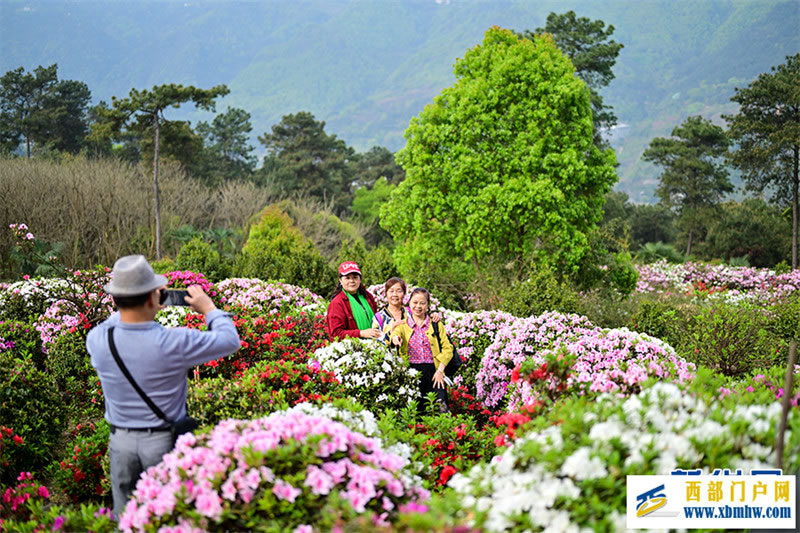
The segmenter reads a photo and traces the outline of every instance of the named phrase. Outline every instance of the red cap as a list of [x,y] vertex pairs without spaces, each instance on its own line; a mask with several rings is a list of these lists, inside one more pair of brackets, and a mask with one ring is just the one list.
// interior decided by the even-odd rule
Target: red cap
[[339,269],[339,275],[342,276],[352,273],[356,273],[361,275],[361,273],[357,263],[351,261],[347,261],[340,264]]

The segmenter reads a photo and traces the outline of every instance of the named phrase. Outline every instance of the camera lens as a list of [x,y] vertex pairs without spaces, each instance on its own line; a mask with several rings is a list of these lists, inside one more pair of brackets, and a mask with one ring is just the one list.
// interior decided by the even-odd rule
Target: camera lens
[[164,304],[167,299],[168,295],[168,293],[166,289],[161,289],[160,291],[159,302],[162,306]]

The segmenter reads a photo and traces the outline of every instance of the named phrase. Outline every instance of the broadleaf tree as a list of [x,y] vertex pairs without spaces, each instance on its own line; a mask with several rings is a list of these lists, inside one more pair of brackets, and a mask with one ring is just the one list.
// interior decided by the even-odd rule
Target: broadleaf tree
[[99,120],[92,125],[93,130],[91,136],[93,141],[98,144],[120,132],[125,127],[130,127],[135,129],[149,122],[153,132],[153,175],[156,231],[155,236],[155,251],[157,260],[161,258],[161,231],[158,174],[161,129],[165,121],[164,112],[169,108],[177,108],[184,103],[191,102],[199,108],[206,110],[215,110],[215,98],[228,94],[230,90],[224,85],[219,85],[209,89],[204,89],[176,84],[166,84],[158,86],[154,86],[152,90],[142,90],[132,89],[127,98],[112,97],[111,107],[102,104],[94,108]]
[[691,116],[673,130],[670,138],[654,138],[643,154],[643,159],[663,167],[656,193],[662,203],[678,212],[679,222],[687,233],[686,256],[690,255],[696,234],[701,229],[704,212],[718,205],[726,194],[734,191],[724,159],[727,154],[729,143],[728,137],[722,128],[699,116]]
[[482,43],[467,51],[454,67],[456,82],[442,92],[413,119],[405,133],[407,144],[396,156],[407,175],[381,210],[381,225],[391,233],[396,243],[395,258],[401,271],[413,279],[426,270],[451,275],[456,286],[477,277],[479,291],[490,298],[492,281],[511,277],[522,278],[535,262],[556,267],[563,272],[573,272],[587,249],[587,232],[601,219],[604,195],[616,180],[614,151],[601,151],[593,144],[590,99],[586,85],[574,75],[574,67],[547,35],[526,39],[494,26],[486,32]]
[[743,177],[749,189],[760,192],[770,188],[777,203],[790,203],[792,207],[792,269],[798,269],[798,228],[800,217],[800,53],[786,58],[786,63],[772,68],[770,72],[760,74],[757,79],[742,89],[737,88],[731,100],[739,104],[740,108],[737,114],[725,117],[729,124],[730,138],[738,145],[731,155],[731,162],[743,172]]
[[577,74],[587,85],[590,90],[594,127],[594,141],[600,147],[605,148],[602,133],[615,125],[617,121],[611,106],[607,106],[599,93],[600,89],[608,85],[614,78],[613,68],[620,52],[624,45],[613,40],[609,40],[615,29],[613,25],[606,26],[603,20],[592,20],[587,17],[578,17],[573,10],[562,14],[550,13],[543,28],[536,28],[533,32],[526,30],[522,35],[527,38],[531,38],[536,34],[548,33],[553,36],[557,46],[572,60]]

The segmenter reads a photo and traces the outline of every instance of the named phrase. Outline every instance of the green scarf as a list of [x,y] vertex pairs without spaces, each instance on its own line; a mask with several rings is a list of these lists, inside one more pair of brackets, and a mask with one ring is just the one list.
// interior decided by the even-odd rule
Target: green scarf
[[372,322],[374,315],[369,304],[364,295],[359,293],[355,297],[346,291],[344,291],[348,298],[352,312],[359,330],[371,329],[372,325]]

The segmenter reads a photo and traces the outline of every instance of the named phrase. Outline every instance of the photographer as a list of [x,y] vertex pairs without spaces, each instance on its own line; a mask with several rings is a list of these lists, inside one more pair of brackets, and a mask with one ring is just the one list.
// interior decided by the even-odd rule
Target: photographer
[[[111,282],[103,289],[113,297],[118,312],[89,332],[86,343],[92,364],[100,379],[105,399],[105,417],[111,428],[109,443],[110,467],[115,517],[120,517],[142,471],[161,461],[163,455],[173,448],[172,422],[187,420],[187,372],[190,368],[235,352],[240,346],[239,336],[230,318],[215,306],[207,294],[198,286],[189,287],[185,301],[195,312],[205,315],[209,332],[185,328],[165,328],[154,320],[166,296],[167,277],[156,275],[143,255],[121,257],[114,265]],[[166,421],[159,417],[143,398],[122,370],[123,365],[141,390],[161,412]],[[113,351],[124,364],[117,364]]]

